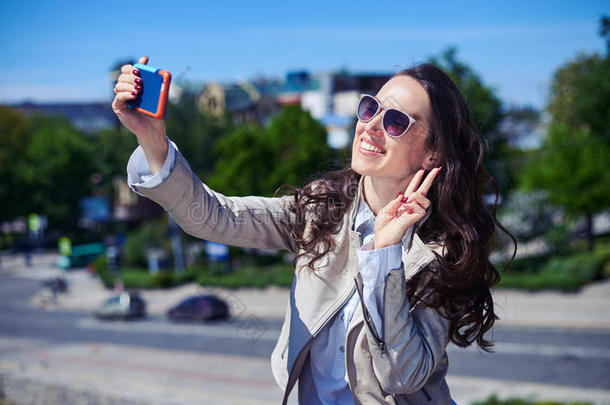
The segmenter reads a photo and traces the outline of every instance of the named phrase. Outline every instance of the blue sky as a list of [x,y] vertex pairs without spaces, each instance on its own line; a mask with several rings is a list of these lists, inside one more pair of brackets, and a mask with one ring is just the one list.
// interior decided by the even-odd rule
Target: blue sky
[[244,1],[220,2],[196,1],[183,2],[135,1],[4,1],[0,2],[0,75],[0,103],[12,103],[26,100],[39,101],[108,101],[112,97],[108,71],[116,61],[148,54],[151,65],[169,70],[175,76],[195,82],[247,79],[259,75],[282,75],[290,69],[307,69],[313,72],[346,68],[353,71],[392,72],[438,54],[449,46],[457,46],[459,58],[475,69],[487,84],[493,86],[506,104],[545,106],[552,73],[560,65],[580,52],[605,52],[604,41],[597,35],[601,14],[610,15],[610,2],[606,1],[400,1],[355,1],[347,2],[317,1],[298,2]]

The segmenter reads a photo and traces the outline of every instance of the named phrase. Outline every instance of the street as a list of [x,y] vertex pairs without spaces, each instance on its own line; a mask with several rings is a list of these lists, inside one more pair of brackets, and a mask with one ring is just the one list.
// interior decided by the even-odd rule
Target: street
[[[163,382],[179,381],[180,387],[168,385],[167,390],[184,392],[184,401],[175,403],[189,403],[199,396],[186,394],[189,389],[205,390],[209,403],[232,403],[231,397],[238,403],[248,398],[254,403],[278,403],[282,394],[271,377],[269,357],[280,331],[281,319],[257,318],[258,325],[255,330],[242,320],[211,322],[204,325],[168,322],[162,314],[152,314],[144,320],[124,321],[101,321],[83,311],[44,310],[32,307],[30,300],[41,288],[41,279],[17,277],[3,272],[0,276],[0,370],[28,370],[35,375],[37,368],[58,370],[57,376],[71,368],[80,377],[92,372],[96,386],[104,388],[100,375],[124,375],[134,379],[142,372],[164,375]],[[492,389],[472,392],[471,385],[501,386],[505,383],[516,388],[519,384],[548,390],[567,389],[572,397],[580,392],[593,398],[610,400],[610,380],[607,375],[610,368],[610,328],[577,328],[504,325],[500,322],[492,331],[496,344],[495,353],[486,353],[474,348],[461,349],[451,345],[448,350],[450,361],[448,381],[454,397],[458,403],[467,403]],[[190,366],[183,369],[190,361],[197,361],[201,367],[193,371]],[[162,383],[147,381],[147,385],[160,387]],[[296,404],[296,389],[290,399]],[[130,384],[132,392],[138,384]]]

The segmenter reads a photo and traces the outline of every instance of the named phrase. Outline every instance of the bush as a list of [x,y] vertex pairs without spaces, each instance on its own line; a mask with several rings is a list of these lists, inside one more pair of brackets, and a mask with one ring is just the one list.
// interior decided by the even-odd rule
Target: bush
[[109,269],[107,263],[107,259],[105,255],[100,255],[93,263],[94,271],[98,276],[106,288],[113,288],[117,274],[112,273]]
[[482,402],[476,402],[472,405],[593,405],[589,402],[583,402],[581,401],[571,402],[541,401],[537,400],[528,400],[516,398],[509,398],[505,400],[501,400],[496,397],[496,395],[493,395]]
[[155,274],[136,269],[127,269],[122,271],[121,276],[125,288],[141,289],[164,288],[168,288],[188,282],[193,281],[194,277],[193,273],[188,272],[178,273],[171,271],[162,270]]
[[[585,284],[602,277],[603,269],[609,257],[604,254],[593,254],[583,253],[564,257],[554,257],[545,262],[538,272],[527,271],[516,273],[510,271],[503,274],[499,285],[500,287],[519,288],[529,290],[537,290],[549,288],[564,291],[573,291],[578,289]],[[528,260],[529,264],[537,261],[533,258]]]
[[197,283],[201,285],[230,288],[251,287],[263,288],[272,285],[284,287],[291,287],[294,271],[293,265],[287,264],[277,264],[270,266],[252,266],[250,265],[241,267],[233,272],[228,274],[220,274],[212,268],[208,267],[199,268],[195,270]]
[[138,228],[127,235],[126,242],[122,249],[124,264],[125,266],[147,268],[147,249],[153,247],[161,247],[166,251],[170,251],[170,241],[165,235],[167,228],[167,218],[163,217],[162,219],[157,221],[144,223]]
[[135,289],[167,288],[193,281],[196,275],[192,272],[176,273],[172,271],[162,270],[155,274],[150,273],[146,270],[142,269],[123,269],[122,271],[114,273],[108,269],[106,257],[101,255],[93,264],[95,271],[106,288],[113,288],[116,280],[122,280],[124,288]]
[[[540,271],[544,266],[551,256],[549,253],[544,255],[524,257],[524,258],[515,259],[511,265],[508,270],[509,273],[535,273]],[[503,269],[506,263],[501,263],[496,267]]]

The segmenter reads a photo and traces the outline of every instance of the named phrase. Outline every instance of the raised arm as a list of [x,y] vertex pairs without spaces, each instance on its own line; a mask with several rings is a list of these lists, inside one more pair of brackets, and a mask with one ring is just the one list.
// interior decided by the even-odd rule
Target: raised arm
[[[134,160],[146,160],[150,173],[148,177],[156,177],[154,181],[146,182],[130,181],[130,187],[140,194],[147,197],[160,204],[172,216],[185,232],[202,239],[233,245],[259,248],[295,250],[296,246],[291,235],[293,216],[289,209],[289,197],[275,198],[253,197],[227,197],[210,189],[198,179],[175,146],[170,144],[165,132],[164,122],[127,109],[127,101],[136,98],[141,88],[137,70],[131,65],[124,65],[115,88],[115,97],[112,104],[113,110],[125,127],[136,135],[140,145],[132,155],[127,168],[135,166]],[[138,62],[144,64],[148,62],[148,57],[142,57]],[[130,178],[139,177],[130,173]]]
[[[163,163],[161,172],[168,170],[167,178],[155,179],[151,178],[152,188],[145,183],[139,185],[130,180],[130,186],[138,193],[160,204],[186,232],[198,238],[238,246],[271,249],[282,249],[295,251],[296,247],[290,231],[294,217],[289,209],[290,197],[270,198],[253,196],[243,197],[227,197],[210,189],[197,178],[180,152],[171,143],[168,155],[176,160],[170,170],[170,164]],[[142,153],[140,145],[132,155],[127,169],[138,157]],[[137,176],[130,174],[131,179]]]

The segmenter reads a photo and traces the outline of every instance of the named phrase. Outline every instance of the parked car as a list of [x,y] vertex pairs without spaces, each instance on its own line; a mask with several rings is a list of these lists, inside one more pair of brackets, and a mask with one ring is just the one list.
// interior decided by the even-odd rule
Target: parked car
[[136,292],[124,292],[119,295],[112,297],[103,302],[102,305],[93,313],[97,318],[104,319],[123,319],[125,320],[137,318],[141,318],[146,316],[146,303]]
[[177,321],[190,320],[195,321],[203,321],[217,319],[227,319],[229,316],[229,308],[226,302],[213,295],[207,294],[205,295],[192,296],[185,299],[177,305],[168,310],[167,315],[171,321]]

